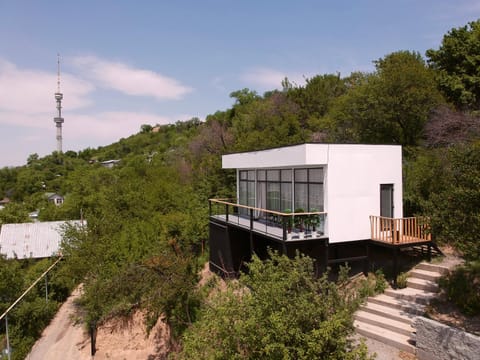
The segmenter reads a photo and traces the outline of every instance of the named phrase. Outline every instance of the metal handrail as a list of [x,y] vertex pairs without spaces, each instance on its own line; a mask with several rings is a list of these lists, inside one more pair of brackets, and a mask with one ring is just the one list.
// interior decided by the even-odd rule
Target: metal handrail
[[209,199],[210,202],[242,208],[249,209],[256,211],[269,213],[274,215],[285,216],[295,216],[314,215],[318,215],[327,214],[327,212],[319,212],[321,211],[313,212],[287,212],[289,213],[272,210],[260,208],[255,207],[241,204],[235,203],[230,202],[231,199]]
[[[270,210],[236,203],[229,199],[209,199],[209,213],[210,217],[220,216],[217,211],[212,211],[212,204],[216,205],[215,209],[224,206],[224,214],[226,222],[241,225],[241,217],[237,215],[238,209],[248,210],[246,216],[249,220],[248,224],[243,224],[242,226],[249,228],[251,231],[260,232],[274,236],[283,240],[292,240],[298,236],[298,239],[310,239],[315,238],[319,235],[323,237],[324,231],[325,218],[328,213],[323,211],[311,212],[283,212],[274,210]],[[314,216],[323,217],[323,220],[318,222],[320,232],[315,231],[315,225],[313,225],[313,231],[308,230],[306,234],[302,227],[296,227],[292,226],[295,218]],[[261,217],[268,221],[258,223],[258,217],[254,214],[263,214]],[[275,234],[274,228],[282,228],[282,235]],[[301,230],[296,233],[291,231],[294,228]],[[233,214],[229,211],[229,207],[233,208]],[[269,217],[272,217],[273,222],[269,223]],[[305,224],[308,228],[309,225],[305,220]],[[265,228],[261,229],[262,225]]]

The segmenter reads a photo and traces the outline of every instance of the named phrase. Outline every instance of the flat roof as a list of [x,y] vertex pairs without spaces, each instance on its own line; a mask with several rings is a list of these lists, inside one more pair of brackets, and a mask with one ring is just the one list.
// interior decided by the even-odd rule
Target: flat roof
[[384,145],[362,144],[334,144],[312,143],[304,143],[306,144],[295,145],[255,151],[229,154],[222,156],[222,168],[227,169],[259,168],[292,167],[322,165],[327,165],[331,152],[340,152],[356,154],[361,152],[370,154],[401,151],[401,145]]

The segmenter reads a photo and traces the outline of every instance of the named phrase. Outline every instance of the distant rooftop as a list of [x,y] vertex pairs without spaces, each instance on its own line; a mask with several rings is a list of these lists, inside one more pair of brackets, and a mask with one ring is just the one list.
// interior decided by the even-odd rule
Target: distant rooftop
[[80,227],[86,223],[79,220],[73,220],[71,221],[64,221],[42,222],[28,223],[6,224],[2,225],[0,229],[0,254],[6,255],[7,259],[16,258],[20,259],[33,258],[44,258],[53,256],[58,254],[65,226],[69,224]]
[[101,165],[108,168],[111,168],[116,165],[121,161],[116,159],[110,159],[112,160],[108,160],[100,162]]

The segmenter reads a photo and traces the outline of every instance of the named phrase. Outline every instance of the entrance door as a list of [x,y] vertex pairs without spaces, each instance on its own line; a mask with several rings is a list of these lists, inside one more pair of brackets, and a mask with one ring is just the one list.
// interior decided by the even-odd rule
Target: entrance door
[[394,216],[394,203],[393,192],[394,188],[393,184],[381,184],[380,187],[380,216],[384,217],[393,218]]

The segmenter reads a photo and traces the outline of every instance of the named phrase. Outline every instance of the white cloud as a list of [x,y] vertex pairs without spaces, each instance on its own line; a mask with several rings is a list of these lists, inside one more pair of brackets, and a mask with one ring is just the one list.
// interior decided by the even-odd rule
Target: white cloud
[[180,99],[193,90],[193,89],[187,86],[183,85],[177,80],[149,70],[133,68],[123,63],[104,60],[94,56],[84,56],[73,59],[74,64],[89,78],[96,83],[104,87],[116,90],[129,95],[140,96],[149,96],[160,100],[167,99]]
[[[24,163],[29,154],[37,153],[43,156],[55,150],[56,146],[54,117],[56,113],[54,94],[57,88],[57,73],[23,68],[0,58],[0,130],[2,137],[0,144],[0,167],[7,165],[19,165]],[[63,130],[63,150],[81,150],[88,147],[104,146],[139,132],[142,124],[168,124],[193,118],[188,114],[179,114],[175,116],[163,116],[146,111],[138,111],[131,106],[128,111],[102,111],[95,108],[93,92],[95,88],[91,80],[87,81],[78,77],[84,74],[73,75],[62,72],[61,87],[64,97],[62,104],[65,108]],[[162,77],[152,72],[132,69],[120,64],[113,65],[109,76],[101,81],[101,85],[111,80],[112,86],[123,87],[128,95],[130,85],[141,86],[144,95],[166,98],[178,97],[190,90],[180,85],[174,80]],[[119,82],[114,81],[117,76],[125,79]],[[113,63],[100,62],[102,67]],[[122,103],[122,109],[129,105]],[[162,89],[153,89],[157,85]]]
[[[0,123],[11,123],[12,119],[1,112],[14,112],[23,115],[26,121],[26,115],[44,113],[53,116],[55,111],[55,103],[54,94],[57,89],[57,77],[55,73],[50,73],[38,70],[26,69],[21,69],[9,62],[0,58]],[[64,105],[68,104],[68,108],[72,110],[84,107],[91,103],[90,99],[86,96],[93,90],[93,86],[89,83],[85,81],[67,73],[62,73],[61,84],[61,91],[67,94],[64,99]],[[35,126],[32,122],[30,125]]]

